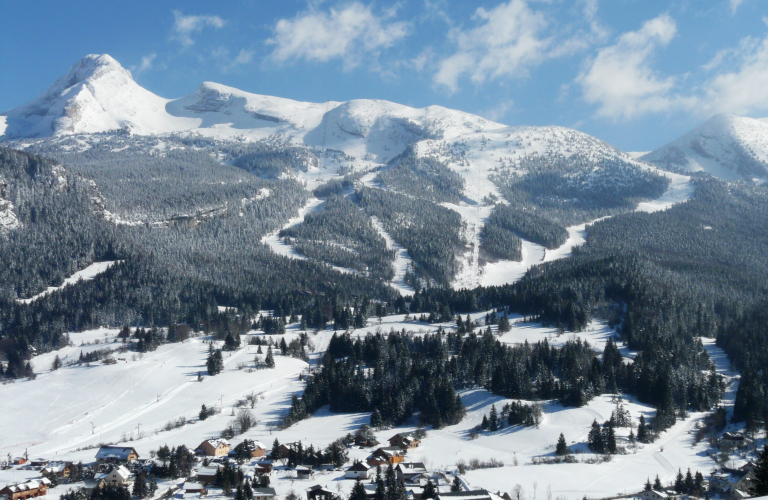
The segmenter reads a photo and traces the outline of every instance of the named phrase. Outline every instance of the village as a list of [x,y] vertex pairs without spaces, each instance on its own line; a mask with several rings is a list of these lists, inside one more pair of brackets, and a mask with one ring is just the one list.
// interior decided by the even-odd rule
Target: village
[[[371,413],[336,414],[324,408],[311,417],[284,429],[275,423],[287,413],[291,398],[299,395],[334,333],[330,330],[314,332],[309,362],[285,355],[272,337],[256,331],[242,336],[242,346],[222,359],[225,366],[214,387],[196,371],[188,372],[186,359],[197,356],[203,360],[212,342],[206,337],[194,337],[141,356],[120,356],[116,363],[86,363],[91,369],[108,376],[125,369],[134,379],[148,377],[157,383],[137,398],[151,397],[147,404],[134,408],[120,399],[124,413],[111,413],[113,422],[76,419],[81,432],[30,455],[17,452],[0,465],[0,500],[14,500],[46,496],[52,500],[126,500],[132,498],[233,498],[237,500],[388,500],[441,498],[463,500],[547,500],[571,498],[608,498],[608,494],[579,494],[587,471],[598,469],[613,470],[618,476],[601,491],[622,492],[622,497],[655,500],[698,498],[734,499],[750,497],[757,454],[764,440],[732,424],[717,430],[706,424],[708,414],[691,414],[652,444],[642,444],[632,439],[640,418],[653,418],[653,408],[615,395],[602,395],[582,408],[567,408],[556,402],[543,402],[540,426],[509,425],[494,433],[484,426],[488,413],[514,402],[477,387],[460,392],[467,414],[460,424],[439,429],[421,425],[416,416],[402,426],[393,427],[374,422]],[[68,363],[63,370],[41,374],[36,380],[3,386],[11,391],[25,383],[37,388],[62,375],[77,377],[84,364],[67,360],[120,343],[118,329],[81,334],[84,341],[55,353]],[[586,432],[597,414],[605,421],[622,404],[631,415],[628,426],[616,429],[617,455],[596,455],[587,446]],[[518,319],[501,341],[515,343],[546,339],[553,343],[564,341],[554,329],[535,327]],[[452,328],[450,324],[425,325],[402,315],[384,316],[384,322],[354,331],[357,338],[388,328],[418,328],[417,336],[438,328]],[[265,338],[274,354],[275,369],[252,368],[247,360],[260,359]],[[598,325],[582,333],[599,350],[613,331]],[[174,399],[195,414],[161,424],[178,410],[164,403]],[[148,411],[157,421],[128,432],[121,430]],[[296,324],[288,328],[280,343],[293,343],[303,334]],[[738,374],[730,373],[724,406],[731,405]],[[252,428],[231,431],[240,414],[250,415]],[[222,396],[199,412],[193,407],[213,392]],[[567,436],[566,457],[555,451],[558,434]],[[633,483],[623,487],[620,472],[629,465]],[[115,404],[99,401],[92,408],[113,408]],[[41,354],[38,361],[49,363],[54,353]],[[126,387],[134,391],[143,387],[132,383]],[[485,314],[478,314],[471,320],[481,322]],[[191,394],[179,401],[182,389]],[[222,411],[225,401],[232,411]]]
[[[171,449],[166,446],[143,457],[131,446],[104,445],[99,447],[90,463],[17,457],[1,463],[3,472],[14,469],[39,473],[38,477],[0,487],[0,500],[24,500],[58,494],[62,500],[93,499],[104,500],[178,498],[233,498],[239,500],[381,500],[403,497],[408,500],[522,500],[529,498],[519,485],[507,492],[468,488],[461,474],[466,465],[460,463],[452,471],[431,469],[422,462],[410,461],[409,452],[417,450],[427,431],[393,433],[386,443],[380,443],[368,426],[364,425],[356,432],[334,442],[323,452],[301,442],[280,443],[276,438],[270,447],[259,441],[246,439],[235,445],[225,439],[206,439],[193,449],[182,445]],[[714,457],[723,464],[713,467],[708,476],[679,473],[674,484],[663,485],[658,478],[648,480],[644,490],[624,497],[645,500],[690,500],[701,498],[741,499],[752,497],[757,451],[756,441],[741,432],[724,432],[715,444],[718,454]],[[546,493],[547,500],[551,500],[551,492]]]

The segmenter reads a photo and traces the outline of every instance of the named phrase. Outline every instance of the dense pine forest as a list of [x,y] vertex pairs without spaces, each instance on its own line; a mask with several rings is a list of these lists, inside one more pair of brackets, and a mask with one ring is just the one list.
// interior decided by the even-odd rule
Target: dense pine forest
[[[694,199],[658,213],[624,213],[588,226],[588,240],[572,257],[534,267],[518,284],[456,291],[447,286],[457,269],[456,250],[464,248],[461,216],[433,202],[454,200],[461,187],[440,162],[403,155],[380,174],[380,182],[400,192],[354,185],[354,179],[325,186],[323,208],[283,233],[308,260],[289,259],[274,254],[259,240],[285,223],[310,196],[300,183],[280,174],[312,163],[313,157],[282,144],[215,151],[231,160],[234,168],[212,160],[210,154],[183,149],[154,153],[158,144],[138,144],[116,152],[113,138],[103,144],[80,153],[51,152],[44,142],[35,148],[64,162],[63,169],[52,160],[6,149],[0,150],[0,198],[10,201],[22,228],[0,234],[0,345],[11,377],[30,375],[26,365],[33,348],[44,351],[66,343],[65,333],[104,325],[164,326],[183,323],[225,336],[235,319],[217,312],[220,305],[236,307],[241,317],[253,320],[259,308],[275,309],[280,317],[300,315],[306,328],[322,328],[332,322],[340,331],[364,323],[367,316],[395,311],[421,314],[433,321],[451,321],[460,313],[491,310],[522,314],[564,330],[581,331],[593,317],[607,320],[637,356],[634,363],[625,365],[612,342],[599,357],[586,344],[504,346],[474,324],[458,333],[420,338],[399,334],[354,341],[339,335],[302,398],[296,400],[287,424],[327,404],[337,411],[378,410],[384,420],[395,424],[419,411],[424,422],[440,426],[462,417],[455,390],[477,384],[503,396],[528,399],[553,398],[578,406],[598,394],[622,389],[659,408],[653,429],[661,430],[687,411],[712,408],[723,389],[697,336],[714,336],[743,375],[734,417],[752,426],[765,425],[768,391],[765,306],[768,293],[768,224],[768,187],[699,178]],[[655,197],[667,186],[667,179],[617,163],[590,177],[578,161],[544,157],[526,160],[533,177],[498,176],[497,181],[511,205],[497,205],[483,232],[483,250],[492,258],[517,258],[520,236],[552,249],[565,239],[565,225],[597,216],[627,211],[642,197]],[[406,301],[383,281],[391,279],[393,254],[371,222],[372,215],[412,256],[418,278],[427,286]],[[121,261],[95,279],[70,286],[25,305],[16,300],[32,296],[91,263],[103,260]],[[625,179],[624,189],[609,188],[603,174]],[[389,392],[402,395],[402,408],[385,400]],[[321,261],[352,269],[357,273],[338,273]],[[162,172],[155,189],[142,188]],[[579,195],[569,202],[564,193],[571,188]],[[520,203],[536,207],[536,212],[520,210]]]

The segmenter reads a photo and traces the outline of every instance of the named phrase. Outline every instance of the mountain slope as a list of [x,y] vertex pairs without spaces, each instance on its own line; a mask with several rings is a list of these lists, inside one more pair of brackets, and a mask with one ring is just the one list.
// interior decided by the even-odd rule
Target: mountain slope
[[642,156],[641,160],[652,163],[662,168],[675,171],[692,172],[703,171],[725,180],[768,176],[768,123],[762,120],[721,114],[711,118],[702,125],[664,146]]

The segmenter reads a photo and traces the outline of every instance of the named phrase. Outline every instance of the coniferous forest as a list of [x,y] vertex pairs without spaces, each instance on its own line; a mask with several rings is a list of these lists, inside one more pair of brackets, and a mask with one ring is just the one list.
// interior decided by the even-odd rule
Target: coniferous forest
[[[595,317],[606,320],[637,355],[633,364],[624,364],[613,341],[598,355],[587,344],[505,346],[480,327],[418,338],[400,333],[357,340],[338,334],[302,397],[295,399],[286,423],[298,421],[327,403],[335,411],[377,411],[385,422],[397,424],[418,412],[423,422],[439,427],[460,419],[463,411],[455,391],[477,385],[509,398],[558,399],[569,405],[582,405],[596,395],[621,389],[658,408],[653,430],[661,430],[689,411],[713,408],[723,387],[697,337],[714,337],[743,375],[733,418],[761,427],[768,417],[766,301],[768,294],[768,195],[766,186],[699,177],[691,200],[657,213],[624,212],[639,199],[658,196],[667,186],[666,178],[608,163],[598,176],[585,177],[584,160],[542,156],[523,160],[532,176],[515,177],[500,170],[495,180],[511,205],[497,205],[483,231],[482,248],[491,258],[519,259],[520,237],[553,249],[564,242],[566,225],[609,214],[616,215],[587,227],[588,240],[568,258],[533,267],[520,282],[498,287],[453,290],[448,286],[458,267],[456,252],[466,247],[461,216],[436,202],[455,202],[462,185],[441,162],[405,153],[380,173],[378,181],[392,189],[367,188],[351,178],[315,193],[326,198],[322,209],[280,234],[310,259],[291,259],[275,254],[260,241],[295,215],[311,194],[285,172],[301,171],[317,161],[313,154],[279,143],[216,149],[232,166],[213,161],[209,153],[167,145],[162,155],[151,139],[139,139],[118,152],[107,136],[96,147],[77,153],[42,142],[24,152],[0,148],[0,199],[11,203],[19,227],[0,232],[0,343],[7,377],[29,376],[31,349],[50,350],[66,342],[65,333],[103,325],[157,327],[181,324],[226,335],[238,321],[217,309],[227,305],[252,322],[261,308],[274,309],[279,317],[300,315],[306,328],[354,328],[369,316],[394,312],[420,314],[434,322],[451,321],[460,313],[495,310],[500,318],[515,312],[564,330],[579,332]],[[370,217],[409,252],[423,287],[407,300],[388,286],[394,257]],[[103,274],[24,304],[18,300],[30,298],[93,262],[119,261]],[[609,183],[606,176],[622,179],[621,189]],[[356,271],[340,274],[326,263]],[[145,341],[149,349],[163,339],[151,338]]]

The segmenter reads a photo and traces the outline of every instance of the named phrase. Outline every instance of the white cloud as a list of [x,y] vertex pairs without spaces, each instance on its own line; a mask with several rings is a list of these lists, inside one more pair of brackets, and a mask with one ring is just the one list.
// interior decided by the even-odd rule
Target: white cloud
[[456,53],[440,61],[438,70],[433,79],[435,84],[446,87],[450,92],[457,92],[459,85],[459,79],[466,74],[474,84],[481,84],[487,80],[503,77],[525,77],[529,68],[539,64],[545,57],[552,40],[543,37],[542,33],[548,24],[543,13],[532,11],[524,0],[512,0],[489,10],[478,8],[474,17],[481,22],[477,27],[468,30],[452,29],[449,35],[457,47]]
[[150,54],[142,57],[141,62],[138,66],[131,67],[131,71],[139,74],[150,69],[152,69],[154,61],[158,55],[155,53]]
[[225,47],[218,47],[210,52],[212,58],[224,73],[232,70],[239,66],[245,65],[252,62],[255,52],[254,50],[245,49],[241,49],[236,56],[232,57],[230,50]]
[[341,8],[331,8],[327,11],[320,11],[314,8],[298,14],[292,19],[282,19],[277,22],[273,30],[273,36],[266,42],[275,46],[271,54],[274,60],[282,62],[295,59],[324,62],[337,58],[342,59],[347,68],[355,66],[365,54],[375,54],[381,50],[392,46],[408,34],[408,23],[392,20],[397,10],[390,10],[377,16],[370,7],[358,2],[353,2]]
[[[705,82],[702,87],[702,95],[698,109],[704,116],[722,112],[744,115],[752,113],[768,111],[768,36],[762,40],[758,40],[748,37],[742,40],[738,48],[729,50],[729,55],[737,62],[729,70],[722,71]],[[723,61],[717,60],[718,65]]]
[[729,0],[730,5],[732,13],[735,13],[738,8],[744,1],[745,0]]
[[192,35],[200,32],[207,27],[218,29],[222,28],[226,23],[223,19],[215,15],[183,15],[179,10],[173,10],[174,22],[172,38],[176,40],[184,46],[191,46],[194,42]]
[[482,116],[489,120],[496,122],[500,121],[503,118],[513,109],[514,105],[514,101],[511,99],[504,99],[487,110],[481,114]]
[[584,99],[589,103],[598,105],[597,115],[613,119],[630,119],[644,114],[665,111],[680,107],[689,107],[692,103],[691,98],[685,98],[673,93],[677,79],[660,75],[652,69],[650,62],[657,49],[668,45],[677,33],[676,23],[669,15],[663,14],[643,24],[640,30],[622,34],[613,45],[601,48],[576,80],[581,87]]

